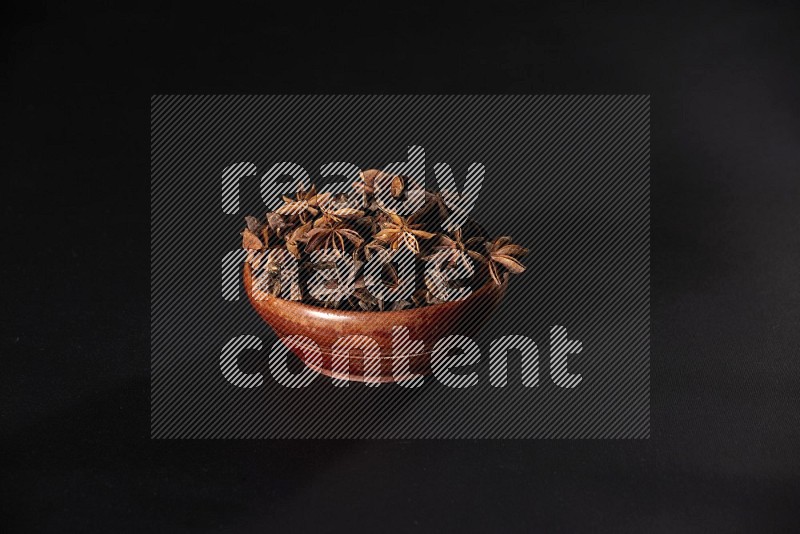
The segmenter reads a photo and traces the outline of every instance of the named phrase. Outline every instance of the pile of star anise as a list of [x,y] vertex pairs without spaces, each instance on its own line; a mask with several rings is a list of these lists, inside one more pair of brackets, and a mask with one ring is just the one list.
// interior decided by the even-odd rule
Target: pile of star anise
[[[314,185],[308,191],[299,190],[294,198],[283,196],[284,204],[274,211],[266,214],[265,222],[251,216],[245,217],[247,227],[242,232],[243,248],[248,250],[248,261],[259,274],[261,289],[278,296],[330,308],[370,311],[396,310],[430,305],[442,302],[425,281],[425,264],[434,254],[445,259],[446,268],[466,270],[471,275],[446,282],[453,287],[479,288],[490,279],[497,284],[503,284],[509,273],[518,274],[526,269],[517,259],[527,253],[527,249],[512,243],[508,236],[489,239],[481,227],[470,220],[453,232],[444,231],[442,223],[451,215],[442,193],[421,188],[413,188],[415,194],[423,193],[422,209],[404,218],[382,205],[375,192],[377,182],[388,183],[391,196],[399,201],[405,200],[412,189],[406,178],[401,176],[388,176],[377,170],[369,170],[361,173],[359,181],[353,184],[353,192],[348,194],[317,193]],[[369,292],[364,280],[364,266],[375,254],[404,248],[414,254],[415,289],[410,297],[396,302],[384,301]],[[327,257],[322,261],[312,261],[313,252],[327,249],[335,254],[351,255],[354,274],[353,290],[346,298],[327,300],[314,299],[307,283],[317,272],[338,267]],[[381,281],[389,291],[400,286],[400,269],[391,262],[385,262],[381,272]],[[296,261],[298,272],[290,288],[282,287],[282,258],[288,258],[289,253]],[[358,197],[360,209],[343,206]],[[327,283],[334,288],[338,282],[333,276]],[[471,263],[465,258],[471,258],[474,269],[462,264]]]

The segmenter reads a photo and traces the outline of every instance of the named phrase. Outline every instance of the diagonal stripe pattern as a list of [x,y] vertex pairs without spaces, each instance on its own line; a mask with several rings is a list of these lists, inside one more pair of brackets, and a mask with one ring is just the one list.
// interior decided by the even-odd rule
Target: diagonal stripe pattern
[[[151,101],[151,435],[155,438],[480,438],[649,438],[650,97],[617,95],[545,96],[290,96],[242,96],[154,96]],[[430,375],[402,384],[339,383],[321,375],[308,375],[251,308],[240,287],[222,275],[243,261],[239,236],[245,214],[262,217],[275,200],[261,194],[291,193],[293,179],[282,185],[260,180],[271,169],[305,171],[320,189],[343,187],[320,179],[321,169],[384,168],[407,158],[411,146],[424,148],[427,185],[434,186],[435,165],[448,164],[457,185],[462,188],[470,166],[477,162],[485,166],[485,178],[471,215],[495,236],[508,235],[531,250],[525,273],[512,279],[504,302],[487,324],[473,324],[467,340],[442,340],[442,357],[468,364],[443,380]],[[562,359],[564,348],[579,340],[580,350]],[[270,370],[283,369],[281,379],[303,387],[285,387]],[[365,356],[375,350],[366,340],[356,340]],[[415,340],[397,337],[410,347]]]

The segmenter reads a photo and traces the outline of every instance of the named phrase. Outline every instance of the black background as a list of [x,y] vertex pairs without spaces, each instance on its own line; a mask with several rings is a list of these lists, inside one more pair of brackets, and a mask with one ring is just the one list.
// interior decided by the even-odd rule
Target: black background
[[[576,3],[507,7],[495,3],[445,8],[394,3],[377,12],[375,4],[312,4],[192,7],[176,11],[22,2],[12,5],[4,20],[4,195],[4,307],[9,310],[2,336],[3,521],[15,530],[356,530],[377,529],[462,530],[783,531],[799,528],[800,459],[798,271],[800,267],[798,85],[798,12],[790,2],[699,3],[597,7]],[[652,271],[651,440],[632,441],[150,441],[149,436],[149,96],[156,93],[362,93],[652,93]]]

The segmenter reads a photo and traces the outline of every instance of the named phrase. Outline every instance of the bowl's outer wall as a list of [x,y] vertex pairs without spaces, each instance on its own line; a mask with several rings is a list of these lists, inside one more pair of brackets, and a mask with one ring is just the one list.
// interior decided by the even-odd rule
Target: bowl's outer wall
[[[253,278],[251,266],[245,262],[243,273],[244,287],[252,306],[280,338],[295,335],[301,335],[313,341],[320,349],[325,363],[320,372],[331,374],[333,345],[342,337],[354,335],[366,336],[376,341],[381,349],[381,376],[390,380],[392,358],[409,358],[411,371],[417,373],[429,372],[431,352],[438,340],[449,335],[458,334],[468,336],[475,335],[501,301],[506,291],[507,282],[499,286],[490,281],[465,299],[426,307],[398,311],[378,312],[360,312],[341,310],[330,310],[294,301],[288,301],[270,295],[260,300],[255,298],[253,292]],[[406,351],[392,352],[392,327],[407,327],[411,340],[420,340],[424,345],[424,352],[411,354]],[[350,357],[351,380],[364,374],[364,361],[357,352]],[[304,350],[292,350],[297,356],[306,361]]]

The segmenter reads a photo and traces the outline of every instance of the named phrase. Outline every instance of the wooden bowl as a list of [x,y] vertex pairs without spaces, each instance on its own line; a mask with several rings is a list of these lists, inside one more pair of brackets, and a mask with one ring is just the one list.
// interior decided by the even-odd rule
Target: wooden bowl
[[[446,336],[455,334],[474,336],[495,309],[505,294],[507,282],[499,286],[490,280],[465,299],[418,308],[395,311],[371,312],[328,309],[299,302],[286,300],[270,295],[259,300],[253,296],[253,279],[251,266],[245,262],[243,277],[245,289],[252,306],[280,338],[295,335],[303,336],[313,341],[320,349],[323,363],[319,366],[307,358],[305,350],[291,349],[308,367],[327,376],[355,381],[394,382],[430,373],[431,353],[437,341]],[[333,346],[339,338],[352,335],[368,336],[380,344],[379,358],[366,358],[353,354],[349,357],[349,373],[340,373],[334,365]],[[414,354],[402,349],[392,352],[392,329],[396,326],[406,327],[412,340],[421,340],[425,349]],[[395,376],[393,361],[399,358],[408,358],[410,374]]]

